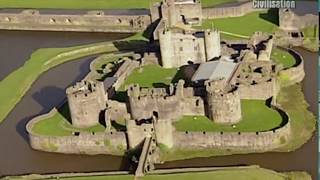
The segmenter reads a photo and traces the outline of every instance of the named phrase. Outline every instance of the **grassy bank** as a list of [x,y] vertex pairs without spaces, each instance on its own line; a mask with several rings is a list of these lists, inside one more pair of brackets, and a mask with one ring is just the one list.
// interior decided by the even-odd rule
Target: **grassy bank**
[[303,29],[303,33],[305,38],[304,39],[303,46],[309,50],[314,51],[312,52],[317,52],[319,47],[318,45],[319,33],[319,26],[310,26]]
[[[316,120],[314,115],[307,109],[308,105],[305,100],[302,90],[301,84],[295,84],[295,85],[284,87],[281,89],[277,99],[278,104],[279,103],[283,110],[287,112],[290,118],[292,137],[289,141],[287,141],[286,145],[280,148],[273,150],[279,152],[288,152],[293,151],[300,147],[310,139],[315,129]],[[164,161],[171,161],[175,160],[188,159],[198,157],[205,157],[226,155],[235,154],[242,154],[255,153],[255,152],[248,150],[219,149],[194,150],[182,149],[175,149],[169,150],[165,148],[161,148],[161,159]]]
[[0,122],[2,121],[20,100],[28,90],[35,80],[44,72],[60,64],[83,57],[94,54],[110,52],[117,51],[117,49],[112,42],[108,42],[104,43],[100,43],[88,45],[72,47],[64,48],[50,48],[40,49],[34,52],[24,65],[8,75],[7,77],[0,81],[0,101],[4,103],[0,107]]
[[270,108],[265,105],[265,101],[257,100],[241,100],[241,106],[243,118],[239,123],[235,124],[235,127],[232,127],[232,125],[226,125],[214,123],[209,119],[205,116],[186,116],[181,119],[174,124],[175,128],[179,131],[205,131],[222,132],[220,131],[227,132],[251,132],[264,131],[279,127],[282,121],[281,117],[278,112]]
[[[114,0],[0,0],[0,8],[29,8],[60,9],[138,9],[142,8],[149,9],[150,5],[156,2],[160,2],[162,0],[128,0],[124,1]],[[202,0],[202,6],[206,7],[210,7],[221,4],[230,2],[234,2],[237,0]]]
[[[191,180],[195,179],[208,180],[222,180],[220,179],[229,180],[258,180],[256,179],[263,180],[311,180],[310,175],[304,172],[279,173],[271,170],[260,168],[256,166],[252,166],[247,168],[230,168],[220,169],[212,171],[202,172],[191,172],[181,173],[163,174],[145,175],[147,176],[137,178],[132,175],[121,175],[99,176],[94,176],[72,177],[59,177],[58,179],[66,180],[116,180],[114,179],[121,180],[169,180],[173,179],[178,180]],[[9,179],[27,179],[32,177],[36,177],[38,179],[56,179],[58,178],[53,177],[45,178],[45,176],[37,175],[32,175],[28,176],[24,176],[8,178]]]
[[[270,33],[274,32],[277,28],[276,21],[274,16],[275,16],[273,12],[271,13],[267,11],[260,11],[258,12],[253,12],[240,17],[221,18],[215,19],[210,19],[204,20],[202,25],[201,28],[210,28],[214,27],[224,32],[228,32],[228,36],[223,33],[222,32],[222,37],[230,39],[234,36],[236,38],[249,36],[250,37],[254,32],[259,31]],[[249,23],[250,24],[250,28],[248,28]],[[195,28],[199,28],[201,27],[197,27]]]
[[43,73],[56,66],[64,63],[69,61],[76,60],[80,58],[92,55],[103,53],[108,53],[115,52],[121,50],[132,49],[141,47],[146,43],[142,39],[141,34],[136,35],[136,36],[119,41],[98,43],[90,44],[86,45],[62,48],[45,48],[36,50],[25,63],[24,65],[12,72],[0,82],[0,102],[5,102],[0,107],[0,121],[1,123],[8,114],[15,106],[21,99],[29,89],[35,80]]

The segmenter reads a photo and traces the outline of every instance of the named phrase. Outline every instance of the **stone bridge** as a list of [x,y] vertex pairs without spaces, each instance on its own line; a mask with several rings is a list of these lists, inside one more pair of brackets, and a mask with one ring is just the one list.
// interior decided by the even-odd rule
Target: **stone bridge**
[[138,166],[135,172],[135,176],[138,177],[144,176],[144,175],[150,171],[155,169],[154,165],[155,161],[156,156],[157,158],[156,147],[156,140],[154,134],[152,136],[148,137],[145,138],[142,151],[140,156]]

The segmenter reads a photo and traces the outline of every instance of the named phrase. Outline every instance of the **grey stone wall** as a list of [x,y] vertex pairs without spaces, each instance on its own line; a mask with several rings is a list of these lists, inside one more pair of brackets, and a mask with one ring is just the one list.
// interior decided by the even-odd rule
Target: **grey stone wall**
[[87,12],[87,14],[40,14],[40,12],[36,10],[25,10],[20,13],[7,13],[9,12],[0,13],[0,29],[30,30],[38,30],[61,31],[77,31],[100,32],[139,32],[145,29],[151,22],[150,15],[104,15],[103,12]]
[[253,6],[252,2],[247,2],[240,5],[231,6],[225,7],[207,8],[202,9],[203,19],[211,19],[222,18],[233,17],[237,17],[242,16],[249,13],[257,11],[261,11],[261,9],[254,9]]
[[274,149],[283,145],[289,140],[291,131],[290,123],[288,123],[281,128],[272,131],[262,132],[244,132],[240,133],[236,132],[173,132],[174,142],[174,147],[184,149],[194,149],[192,150],[201,149],[207,149],[214,148],[225,149],[248,150],[266,151]]
[[34,124],[40,121],[53,116],[57,112],[54,108],[50,113],[34,118],[27,125],[27,131],[29,135],[30,144],[33,149],[50,152],[64,153],[69,154],[104,154],[123,155],[127,149],[127,144],[125,134],[124,132],[108,132],[90,133],[80,132],[79,135],[60,136],[44,135],[38,134],[32,131]]
[[240,99],[254,99],[265,100],[273,96],[275,96],[278,94],[279,88],[279,83],[276,83],[276,79],[274,78],[270,80],[272,81],[264,82],[252,85],[247,85],[241,84],[238,86],[238,90],[240,95]]
[[280,10],[279,11],[279,23],[280,29],[287,31],[297,31],[301,30],[306,27],[316,25],[320,24],[319,23],[318,16],[313,14],[307,14],[299,16],[291,10],[287,9],[282,9]]
[[304,78],[305,76],[304,65],[304,61],[302,56],[297,52],[291,49],[290,48],[290,52],[293,53],[296,58],[298,58],[297,61],[298,61],[296,65],[293,67],[286,69],[280,71],[279,74],[280,78],[288,83],[287,85],[293,84],[301,82]]
[[120,87],[124,82],[127,78],[133,71],[135,69],[138,67],[139,67],[139,62],[134,60],[126,59],[117,71],[117,72],[112,76],[117,78],[117,80],[113,86],[116,89],[114,90],[118,90]]

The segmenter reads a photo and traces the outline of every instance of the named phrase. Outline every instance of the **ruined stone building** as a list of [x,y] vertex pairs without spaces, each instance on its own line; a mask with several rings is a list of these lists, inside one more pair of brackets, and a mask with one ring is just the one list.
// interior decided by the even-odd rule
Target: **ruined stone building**
[[154,32],[154,39],[159,40],[161,55],[161,65],[165,68],[171,68],[194,63],[202,63],[218,57],[220,56],[220,32],[214,29],[202,30],[195,30],[191,28],[191,25],[201,25],[202,21],[202,8],[199,0],[167,0],[157,4],[151,8],[151,15],[153,19],[158,19],[159,23]]
[[106,109],[106,105],[107,95],[106,97],[104,86],[102,82],[90,81],[81,81],[75,85],[70,87],[66,90],[70,112],[72,122],[73,126],[80,128],[92,127],[99,124],[99,118],[102,111]]
[[212,59],[220,56],[220,33],[216,30],[198,31],[175,29],[171,30],[167,29],[160,29],[159,32],[159,39],[161,54],[161,62],[163,67],[166,68],[180,67],[180,66],[189,64],[198,63],[203,63]]
[[[92,81],[83,81],[67,89],[69,105],[73,126],[78,127],[90,127],[99,123],[99,119],[104,116],[107,127],[105,131],[110,131],[110,120],[126,119],[128,147],[133,148],[142,143],[146,137],[154,136],[158,144],[163,144],[170,148],[174,146],[175,142],[173,122],[178,120],[185,116],[206,116],[215,123],[234,125],[242,120],[241,99],[255,99],[266,100],[270,98],[275,98],[280,88],[276,78],[279,68],[270,60],[273,43],[273,37],[259,32],[254,34],[243,49],[235,50],[230,46],[226,45],[221,49],[220,36],[218,30],[209,30],[199,31],[186,28],[176,27],[181,24],[189,24],[191,20],[202,19],[198,15],[198,9],[201,5],[199,1],[187,0],[180,1],[176,0],[167,0],[158,6],[162,16],[155,31],[159,40],[161,56],[161,65],[165,68],[179,67],[190,64],[201,64],[194,72],[192,82],[202,81],[203,83],[196,86],[192,84],[185,84],[185,80],[181,80],[176,84],[172,84],[166,88],[143,88],[136,84],[130,85],[127,90],[127,102],[120,102],[108,99],[105,88],[102,82]],[[116,79],[113,85],[109,83],[108,87],[120,86],[131,71],[142,65],[138,63],[138,59],[127,59],[115,74]],[[187,17],[188,8],[193,9],[191,14]]]

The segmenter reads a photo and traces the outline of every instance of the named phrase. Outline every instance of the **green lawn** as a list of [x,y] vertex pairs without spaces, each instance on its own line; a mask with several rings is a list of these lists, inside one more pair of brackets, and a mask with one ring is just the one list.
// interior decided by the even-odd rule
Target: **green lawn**
[[196,179],[207,180],[310,180],[311,178],[309,174],[305,172],[298,172],[280,173],[267,169],[261,168],[257,166],[250,166],[243,168],[228,168],[215,170],[204,172],[189,172],[183,173],[161,174],[153,174],[147,175],[143,177],[135,177],[132,175],[112,175],[94,176],[72,177],[64,177],[54,178],[56,177],[46,178],[41,175],[32,175],[13,177],[7,177],[7,179],[46,179],[77,180],[135,180],[133,179],[140,180],[192,180]]
[[[107,0],[0,0],[0,8],[41,8],[64,9],[136,9],[143,8],[147,9],[151,6],[149,5],[162,0]],[[201,4],[205,7],[211,7],[220,4],[237,1],[235,0],[203,0]]]
[[121,90],[125,90],[128,85],[133,84],[138,84],[142,87],[164,87],[165,85],[169,85],[172,81],[177,73],[178,69],[174,68],[170,69],[165,69],[158,65],[145,65],[147,66],[143,66],[140,70],[140,68],[135,69],[132,73],[126,80],[120,89],[121,92]]
[[[283,110],[287,112],[290,118],[292,137],[287,143],[287,144],[278,149],[274,149],[274,151],[279,152],[290,152],[295,150],[299,148],[311,138],[315,130],[316,124],[316,119],[314,115],[307,109],[308,105],[305,100],[302,90],[301,84],[294,84],[294,85],[286,87],[281,88],[280,92],[277,98],[277,103],[281,106]],[[166,148],[161,148],[161,161],[172,161],[177,160],[188,159],[198,157],[203,157],[218,156],[236,154],[240,154],[257,153],[256,151],[246,150],[216,149],[195,150],[185,149],[175,149],[169,150]],[[262,117],[261,115],[258,117]]]
[[282,64],[284,68],[289,68],[295,65],[296,61],[294,57],[288,52],[287,51],[276,48],[273,48],[271,55],[271,59],[278,64]]
[[99,125],[89,128],[83,128],[85,129],[77,128],[73,127],[68,120],[70,116],[69,114],[70,114],[67,103],[61,108],[61,111],[55,114],[50,118],[44,119],[35,124],[32,130],[35,133],[45,135],[63,136],[72,135],[72,132],[102,132],[106,131],[104,126],[99,124]]
[[264,131],[272,129],[279,126],[282,121],[282,119],[278,112],[270,108],[265,105],[265,101],[257,100],[241,100],[241,106],[243,118],[233,129],[231,125],[225,125],[217,124],[213,122],[205,116],[185,116],[174,124],[175,128],[179,131],[207,131],[222,132],[220,131],[227,132],[251,132]]
[[[234,36],[238,35],[242,36],[246,36],[250,37],[254,32],[259,31],[270,33],[277,29],[276,21],[274,16],[275,16],[273,12],[272,13],[265,11],[258,11],[260,12],[255,12],[239,17],[222,18],[216,19],[208,19],[203,21],[203,26],[202,24],[201,28],[210,28],[214,27],[218,29],[222,32],[223,37],[230,38],[230,35],[224,35],[223,32],[228,32],[229,33],[234,34]],[[195,27],[198,28],[200,27]]]
[[226,3],[237,2],[237,0],[201,0],[203,8],[204,7],[211,7],[222,4]]

